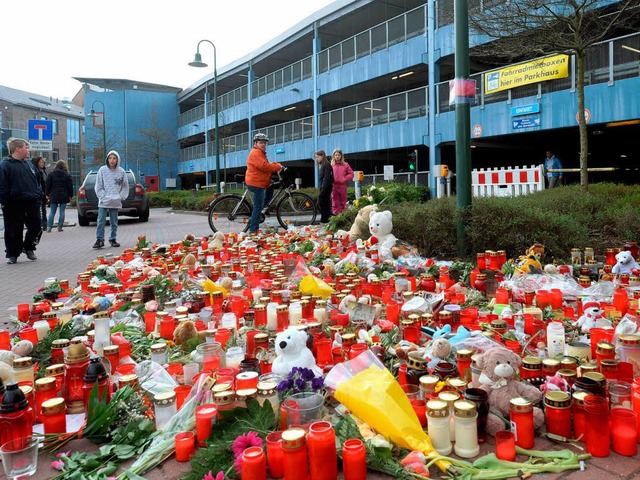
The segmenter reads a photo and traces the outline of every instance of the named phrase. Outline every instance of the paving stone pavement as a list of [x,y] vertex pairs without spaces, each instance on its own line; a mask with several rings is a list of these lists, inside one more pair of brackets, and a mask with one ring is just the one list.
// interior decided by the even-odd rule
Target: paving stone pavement
[[[99,251],[92,249],[95,238],[95,225],[81,227],[77,225],[77,214],[75,209],[67,209],[66,220],[74,226],[65,227],[63,232],[44,233],[36,252],[38,261],[29,261],[23,254],[15,265],[7,265],[3,260],[0,264],[0,323],[6,322],[11,314],[15,314],[15,306],[19,303],[29,303],[46,278],[69,279],[71,284],[75,285],[77,274],[85,270],[87,266],[97,255],[109,252],[118,253],[134,245],[139,235],[146,235],[149,242],[168,243],[182,239],[187,232],[200,236],[208,235],[210,231],[204,216],[187,213],[174,213],[165,208],[152,209],[149,222],[143,223],[124,217],[120,219],[118,233],[119,248],[106,247]],[[622,457],[612,453],[609,457],[588,460],[583,471],[575,471],[558,474],[545,474],[535,475],[531,478],[549,480],[589,480],[640,479],[640,457]],[[189,470],[189,463],[178,463],[172,458],[143,476],[148,479],[153,480],[183,478]],[[52,478],[57,473],[49,466],[52,459],[48,453],[41,453],[39,460],[39,467],[34,479]],[[535,449],[548,450],[564,447],[544,438],[536,437]],[[86,439],[70,443],[70,449],[96,451],[97,447]],[[494,440],[490,438],[488,442],[481,446],[481,455],[494,451]],[[371,472],[366,478],[373,480],[393,478]],[[432,474],[437,478],[437,473],[432,469]],[[519,457],[520,462],[526,460]]]

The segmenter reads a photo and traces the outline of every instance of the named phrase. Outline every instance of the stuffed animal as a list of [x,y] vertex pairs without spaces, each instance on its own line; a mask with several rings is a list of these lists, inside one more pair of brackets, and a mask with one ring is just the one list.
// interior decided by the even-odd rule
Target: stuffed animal
[[622,251],[615,255],[617,262],[613,267],[611,272],[614,274],[631,274],[633,269],[640,269],[640,266],[633,257],[630,251]]
[[208,242],[209,248],[220,248],[222,247],[225,240],[225,238],[224,233],[220,232],[215,232],[213,235],[209,236]]
[[[523,397],[529,400],[535,405],[543,398],[539,389],[534,386],[520,382],[515,378],[517,369],[521,364],[521,360],[518,355],[503,347],[494,347],[479,355],[475,362],[482,371],[479,380],[482,384],[481,388],[488,392],[488,400],[490,412],[487,419],[486,431],[493,436],[497,431],[505,429],[504,421],[497,415],[509,420],[510,408],[510,400],[516,397]],[[533,410],[534,422],[534,428],[540,428],[544,423],[544,412],[539,408],[534,406]]]
[[297,367],[311,369],[317,376],[322,375],[322,370],[318,367],[311,351],[307,346],[308,334],[304,331],[294,327],[290,327],[276,335],[275,348],[277,356],[272,365],[273,372],[286,378],[293,367]]
[[583,333],[587,333],[590,329],[595,327],[600,328],[612,328],[612,322],[603,316],[603,311],[598,303],[594,301],[588,301],[583,304],[583,314],[574,324],[574,326],[579,328]]
[[379,256],[381,260],[392,259],[392,254],[391,249],[395,246],[397,238],[391,233],[393,228],[392,218],[392,214],[389,210],[381,212],[375,212],[371,214],[369,222],[369,230],[371,234],[371,238],[369,240],[372,244],[377,243],[378,247]]
[[189,340],[198,336],[198,332],[193,321],[189,320],[182,322],[180,322],[174,332],[174,341],[176,345],[183,345]]
[[360,209],[350,229],[347,233],[350,242],[355,242],[356,240],[364,238],[369,227],[369,223],[371,214],[377,211],[377,205],[368,205]]

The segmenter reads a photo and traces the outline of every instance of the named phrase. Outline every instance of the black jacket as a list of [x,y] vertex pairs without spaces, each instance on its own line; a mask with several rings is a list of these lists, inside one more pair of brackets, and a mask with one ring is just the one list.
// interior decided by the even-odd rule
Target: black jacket
[[49,201],[53,203],[64,204],[68,203],[73,195],[73,185],[71,176],[63,170],[59,169],[54,169],[48,176],[46,180],[46,196],[49,197]]
[[35,201],[40,202],[44,193],[40,185],[38,178],[34,172],[37,168],[33,167],[28,159],[22,160],[17,160],[10,156],[6,156],[0,164],[0,202],[3,206],[16,201]]
[[330,162],[326,159],[320,168],[319,177],[319,189],[321,194],[331,193],[333,186],[334,182],[334,178],[333,169]]
[[45,169],[41,169],[37,167],[38,161],[36,158],[32,158],[31,161],[40,185],[42,193],[42,198],[44,201],[46,181],[47,174]]

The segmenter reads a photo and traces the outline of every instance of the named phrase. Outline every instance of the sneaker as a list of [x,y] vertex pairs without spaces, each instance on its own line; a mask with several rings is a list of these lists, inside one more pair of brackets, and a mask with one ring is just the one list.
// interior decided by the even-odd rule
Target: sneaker
[[6,261],[7,264],[16,264],[17,262],[17,257],[8,257]]
[[104,241],[98,239],[93,246],[94,249],[99,249],[103,247],[104,247]]
[[60,233],[61,231],[62,233],[63,229],[62,227],[58,227],[58,229],[57,229]]
[[28,259],[32,261],[33,261],[37,260],[37,256],[36,256],[34,251],[28,250],[30,251],[25,251],[25,253]]
[[52,231],[52,228],[50,227],[45,230],[49,233],[53,232]]
[[120,247],[120,244],[115,240],[109,240],[110,245],[113,247]]

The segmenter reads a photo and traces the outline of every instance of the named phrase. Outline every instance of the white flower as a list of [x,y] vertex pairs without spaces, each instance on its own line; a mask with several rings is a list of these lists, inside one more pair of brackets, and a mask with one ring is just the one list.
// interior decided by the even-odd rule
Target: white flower
[[374,185],[372,185],[369,189],[370,192],[372,192],[376,190],[378,188]]
[[373,197],[370,195],[366,197],[368,201],[372,202],[373,201]]
[[379,189],[381,193],[385,193],[385,191],[386,191],[384,187],[380,187],[380,189]]

